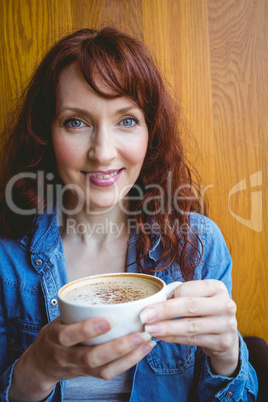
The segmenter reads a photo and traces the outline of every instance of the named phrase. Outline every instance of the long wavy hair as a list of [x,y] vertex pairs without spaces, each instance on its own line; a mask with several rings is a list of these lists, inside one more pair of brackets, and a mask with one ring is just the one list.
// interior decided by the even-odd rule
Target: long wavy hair
[[[186,280],[191,278],[202,257],[202,244],[197,234],[190,228],[190,212],[204,212],[200,201],[198,185],[193,183],[192,174],[184,154],[181,139],[184,131],[179,109],[166,88],[152,55],[144,43],[128,34],[113,27],[105,27],[98,30],[86,29],[79,30],[57,42],[46,55],[32,77],[25,92],[12,130],[8,130],[8,140],[2,150],[4,155],[8,155],[4,181],[2,186],[0,202],[1,211],[0,228],[2,234],[9,237],[18,238],[31,228],[36,214],[24,215],[12,211],[6,202],[5,189],[8,180],[15,175],[21,174],[13,187],[13,202],[20,208],[44,210],[47,205],[46,193],[41,199],[38,195],[38,179],[28,177],[30,173],[44,172],[45,180],[49,172],[57,179],[56,164],[51,139],[51,125],[55,112],[56,90],[59,75],[66,66],[75,61],[79,64],[85,79],[92,89],[105,98],[114,98],[126,95],[132,98],[144,113],[149,135],[148,151],[137,183],[143,190],[141,199],[133,201],[135,197],[131,197],[130,205],[138,230],[138,238],[136,252],[136,261],[144,272],[153,272],[166,269],[176,260],[180,266],[182,275]],[[154,233],[152,222],[157,224],[157,234],[161,237],[162,247],[161,257],[148,269],[143,266],[154,239]],[[111,91],[104,92],[97,86],[96,72]],[[130,194],[135,191],[135,185]]]

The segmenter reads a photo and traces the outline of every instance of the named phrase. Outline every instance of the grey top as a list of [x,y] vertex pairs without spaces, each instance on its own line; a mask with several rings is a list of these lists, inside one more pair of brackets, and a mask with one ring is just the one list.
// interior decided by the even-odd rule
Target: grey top
[[131,389],[131,385],[128,372],[125,372],[108,381],[107,381],[93,377],[80,377],[73,379],[67,381],[64,396],[64,401],[70,401],[74,402],[79,401],[95,401],[102,402],[115,401],[113,402],[129,401],[130,397]]

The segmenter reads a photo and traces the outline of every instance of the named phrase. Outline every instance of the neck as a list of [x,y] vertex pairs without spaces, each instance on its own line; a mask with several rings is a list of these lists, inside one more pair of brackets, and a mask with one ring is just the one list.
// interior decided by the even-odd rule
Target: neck
[[115,205],[112,209],[110,208],[106,210],[90,211],[81,210],[76,214],[63,214],[63,224],[61,233],[63,237],[75,240],[80,240],[88,243],[93,241],[99,244],[111,240],[123,237],[128,236],[128,216],[120,209],[118,205]]

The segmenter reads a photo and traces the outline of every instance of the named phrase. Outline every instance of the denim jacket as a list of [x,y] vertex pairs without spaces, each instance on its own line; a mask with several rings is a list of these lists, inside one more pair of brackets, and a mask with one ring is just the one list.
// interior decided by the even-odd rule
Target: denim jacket
[[[15,362],[34,340],[42,327],[59,315],[57,293],[60,287],[67,283],[67,277],[63,247],[59,229],[57,213],[51,215],[44,213],[37,218],[32,236],[26,235],[17,240],[0,237],[0,401],[8,401],[8,394]],[[176,401],[180,402],[197,401],[205,402],[220,401],[255,401],[258,387],[256,373],[248,361],[248,351],[242,338],[239,334],[240,344],[239,367],[235,377],[225,377],[213,374],[210,368],[209,360],[198,347],[163,342],[156,339],[157,344],[151,352],[129,371],[132,383],[131,402]],[[222,280],[231,294],[231,258],[219,229],[210,219],[197,214],[191,214],[191,226],[197,231],[203,245],[203,256],[195,272],[194,280],[210,278]],[[167,270],[153,273],[168,284],[175,279],[183,281],[178,263],[173,263]],[[134,232],[130,235],[128,251],[128,272],[141,272],[135,262],[136,236]],[[160,239],[157,233],[154,237],[153,245],[145,262],[148,266],[158,259],[162,251]],[[65,381],[60,381],[46,400],[56,402],[63,400]]]

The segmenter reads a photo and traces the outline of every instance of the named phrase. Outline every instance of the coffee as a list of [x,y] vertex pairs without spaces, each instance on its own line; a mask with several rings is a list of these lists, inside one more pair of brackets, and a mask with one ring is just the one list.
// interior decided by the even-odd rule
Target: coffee
[[143,299],[154,294],[162,288],[152,279],[152,281],[139,278],[138,279],[131,276],[128,278],[118,275],[115,276],[109,276],[100,278],[88,279],[85,281],[79,281],[66,289],[63,295],[62,295],[66,301],[77,304],[85,304],[89,305],[104,304],[116,304],[125,303],[137,300]]

